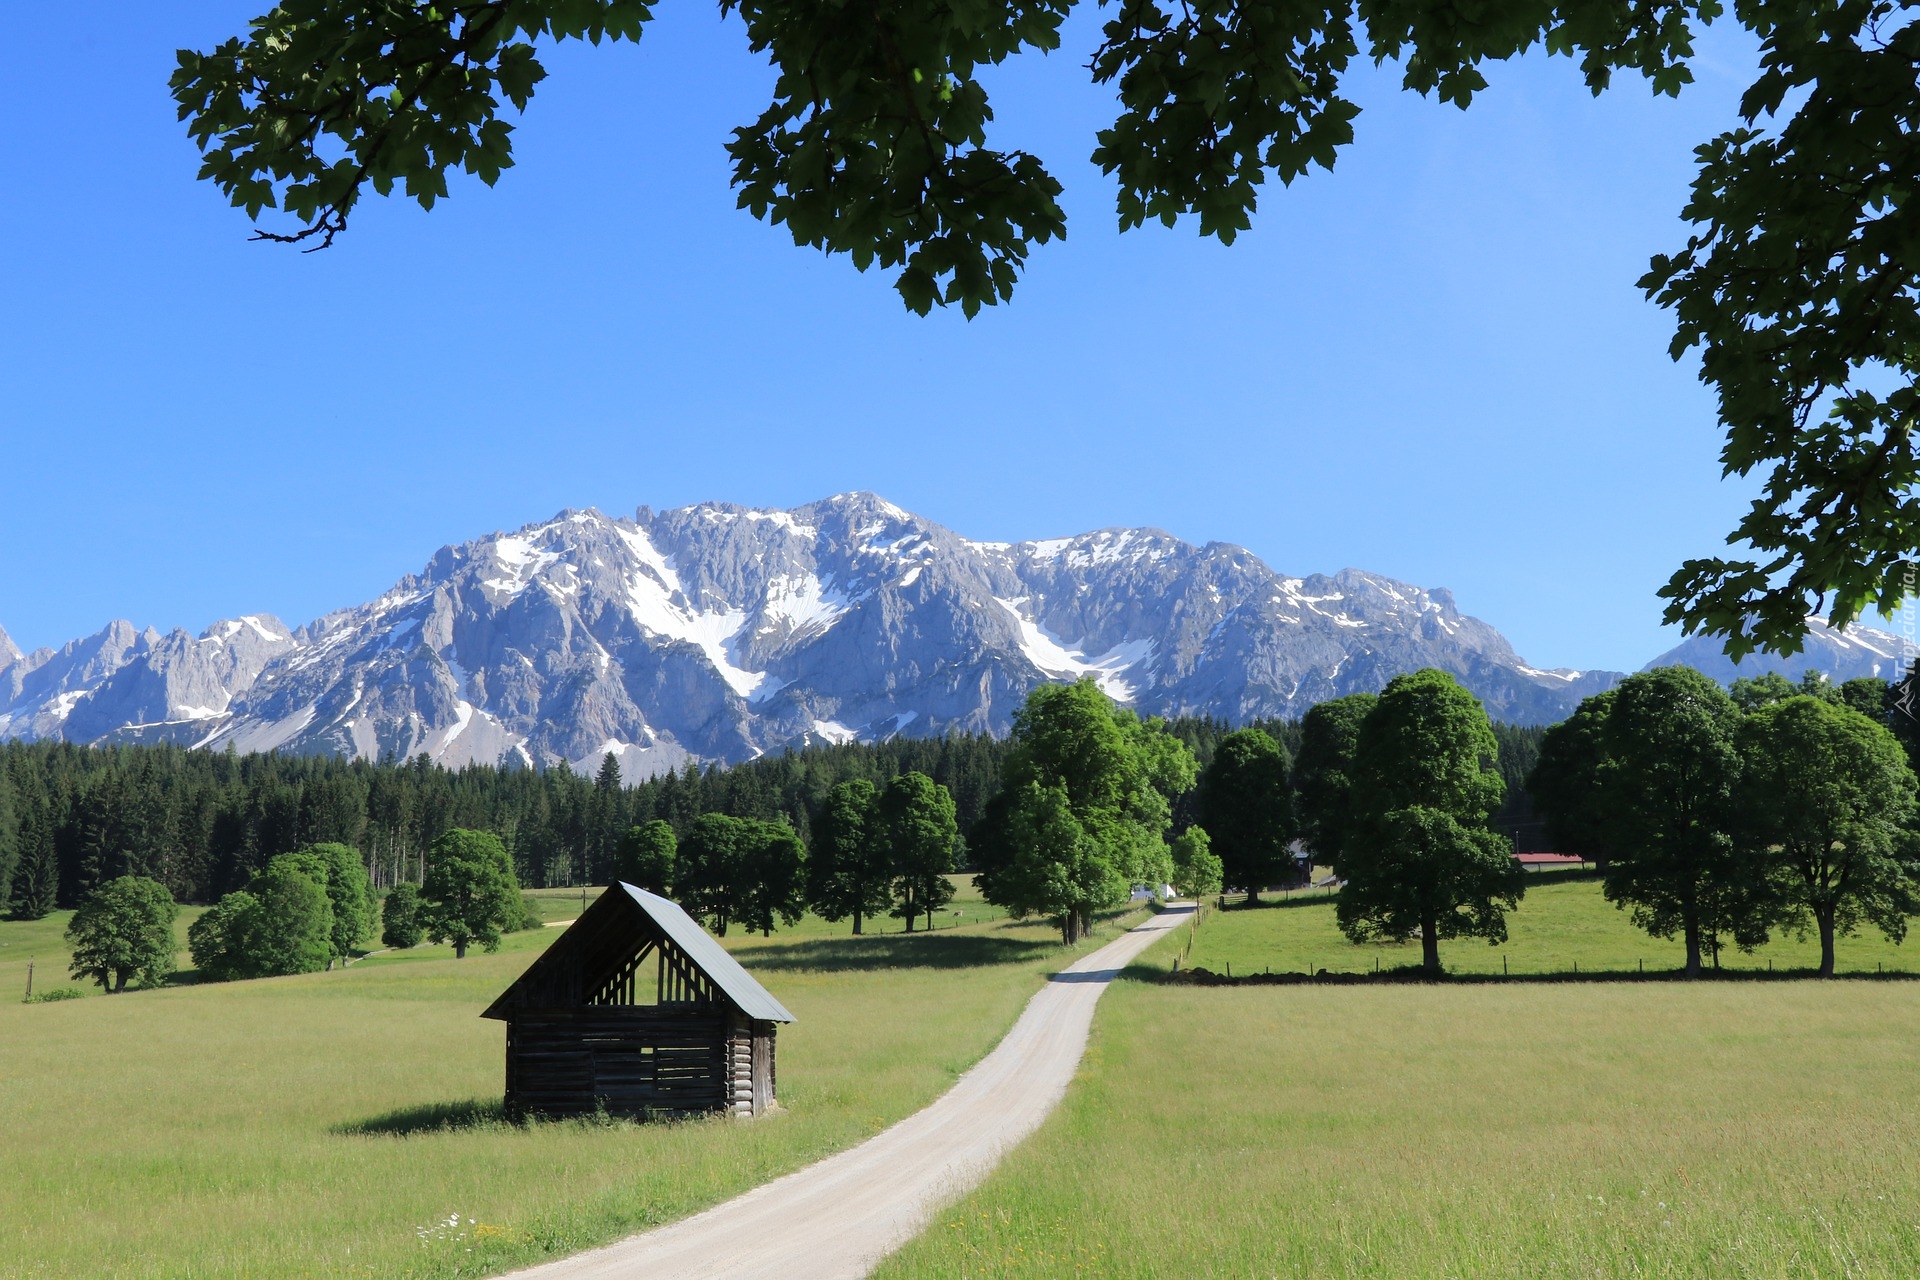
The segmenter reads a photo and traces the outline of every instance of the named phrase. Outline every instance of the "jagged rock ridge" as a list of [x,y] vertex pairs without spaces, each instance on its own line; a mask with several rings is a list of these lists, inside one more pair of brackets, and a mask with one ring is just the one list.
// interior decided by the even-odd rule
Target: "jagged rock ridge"
[[1695,635],[1650,662],[1643,670],[1670,665],[1688,665],[1727,685],[1737,678],[1776,672],[1796,681],[1809,669],[1836,683],[1862,677],[1891,680],[1909,670],[1920,650],[1913,640],[1885,630],[1853,624],[1844,631],[1832,629],[1824,618],[1810,615],[1803,651],[1786,656],[1754,651],[1737,662],[1726,655],[1719,640]]
[[1155,529],[1121,529],[1015,544],[975,542],[863,492],[781,512],[713,503],[616,519],[590,509],[441,550],[425,568],[369,603],[329,614],[295,631],[261,614],[217,624],[199,637],[138,632],[122,621],[62,649],[20,657],[9,641],[0,645],[0,735],[102,741],[149,740],[374,757],[427,754],[444,762],[588,763],[613,750],[630,778],[694,759],[736,761],[789,745],[965,730],[1001,732],[1036,683],[1085,675],[1145,714],[1209,714],[1233,720],[1301,714],[1317,700],[1380,687],[1396,673],[1432,665],[1455,673],[1501,720],[1551,722],[1617,674],[1531,668],[1490,625],[1460,613],[1452,596],[1351,569],[1330,576],[1284,577],[1239,546],[1189,544]]

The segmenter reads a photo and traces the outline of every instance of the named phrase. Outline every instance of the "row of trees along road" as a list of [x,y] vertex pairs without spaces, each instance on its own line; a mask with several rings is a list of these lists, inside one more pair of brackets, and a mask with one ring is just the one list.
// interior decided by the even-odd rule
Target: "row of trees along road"
[[1631,677],[1613,690],[1585,699],[1574,716],[1548,731],[1530,786],[1558,844],[1601,864],[1606,894],[1653,936],[1684,938],[1687,974],[1699,974],[1708,955],[1716,964],[1725,941],[1747,950],[1766,941],[1774,929],[1818,932],[1823,977],[1834,973],[1836,939],[1869,922],[1897,942],[1920,907],[1920,837],[1915,836],[1916,782],[1905,752],[1882,720],[1886,686],[1868,679],[1830,688],[1814,676],[1796,687],[1777,675],[1736,682],[1729,691],[1689,668],[1669,667]]
[[1090,679],[1076,684],[1036,687],[1015,717],[1011,751],[1003,769],[1004,785],[972,832],[970,846],[982,895],[1017,916],[1033,914],[1054,919],[1068,943],[1090,927],[1093,912],[1126,901],[1133,884],[1162,884],[1174,871],[1165,836],[1171,822],[1170,796],[1192,789],[1197,768],[1191,751],[1158,720],[1144,721],[1114,705]]

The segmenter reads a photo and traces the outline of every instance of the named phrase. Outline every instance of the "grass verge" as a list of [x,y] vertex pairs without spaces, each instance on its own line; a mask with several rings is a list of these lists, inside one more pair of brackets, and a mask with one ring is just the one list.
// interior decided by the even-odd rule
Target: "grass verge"
[[779,1038],[782,1114],[750,1124],[721,1120],[665,1125],[549,1123],[515,1127],[500,1120],[501,1027],[476,1015],[560,930],[511,934],[500,953],[457,962],[428,950],[367,959],[343,971],[250,982],[192,985],[49,1005],[0,1005],[0,1277],[467,1277],[581,1249],[682,1216],[865,1138],[931,1101],[996,1041],[1064,953],[1045,925],[996,922],[883,940],[890,950],[810,925],[792,935],[727,940],[800,1019]]

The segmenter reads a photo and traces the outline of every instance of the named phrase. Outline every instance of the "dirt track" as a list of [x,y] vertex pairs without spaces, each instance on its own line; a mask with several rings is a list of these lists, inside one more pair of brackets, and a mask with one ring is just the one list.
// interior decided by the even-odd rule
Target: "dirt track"
[[1187,919],[1190,908],[1176,906],[1066,968],[1037,993],[1000,1044],[937,1101],[868,1141],[677,1223],[590,1252],[511,1274],[519,1280],[690,1280],[697,1277],[838,1280],[866,1275],[879,1261],[919,1233],[932,1214],[979,1183],[1003,1155],[1035,1129],[1060,1100],[1082,1057],[1095,1004],[1119,969],[1164,932]]

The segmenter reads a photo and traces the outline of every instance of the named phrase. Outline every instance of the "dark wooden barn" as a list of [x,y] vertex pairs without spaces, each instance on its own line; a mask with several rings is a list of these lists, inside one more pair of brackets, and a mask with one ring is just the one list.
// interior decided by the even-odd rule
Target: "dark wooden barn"
[[755,1117],[775,1105],[775,1026],[794,1017],[677,904],[628,884],[620,884],[602,894],[482,1016],[507,1022],[505,1103],[510,1114],[660,1116],[713,1112]]

